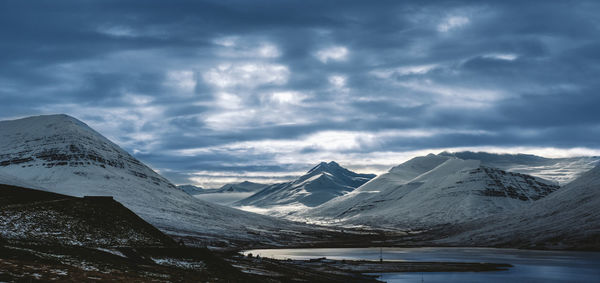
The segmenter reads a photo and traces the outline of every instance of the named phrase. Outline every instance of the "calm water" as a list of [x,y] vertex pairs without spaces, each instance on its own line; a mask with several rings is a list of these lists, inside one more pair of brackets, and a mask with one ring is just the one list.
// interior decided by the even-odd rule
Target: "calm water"
[[[383,248],[383,260],[418,261],[481,262],[508,263],[515,266],[507,271],[485,272],[444,272],[422,273],[381,273],[380,280],[390,282],[443,282],[552,282],[600,282],[600,253],[596,252],[533,251],[510,249],[472,248]],[[250,253],[264,257],[269,257],[281,259],[306,259],[324,257],[335,259],[356,259],[379,260],[379,248],[332,248],[330,249],[270,249],[245,251],[244,254]]]

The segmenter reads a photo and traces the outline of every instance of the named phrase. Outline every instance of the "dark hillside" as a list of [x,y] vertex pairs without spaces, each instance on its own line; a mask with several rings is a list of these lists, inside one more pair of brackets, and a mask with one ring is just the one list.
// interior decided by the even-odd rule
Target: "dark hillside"
[[4,185],[0,185],[0,235],[8,240],[17,241],[34,242],[48,244],[77,245],[91,247],[129,247],[152,246],[176,246],[175,242],[170,238],[110,197],[88,197],[80,198],[42,191]]

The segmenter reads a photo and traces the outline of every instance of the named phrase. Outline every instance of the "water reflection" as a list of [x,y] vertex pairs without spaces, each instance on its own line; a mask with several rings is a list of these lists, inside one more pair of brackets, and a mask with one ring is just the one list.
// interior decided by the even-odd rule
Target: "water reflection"
[[[421,282],[422,278],[426,282],[484,282],[489,283],[510,281],[515,282],[600,282],[600,252],[536,251],[509,249],[475,248],[383,248],[383,260],[421,261],[476,262],[508,263],[515,266],[508,271],[486,272],[469,272],[465,273],[455,272],[417,273],[389,273],[381,274],[380,280],[390,282]],[[306,259],[324,257],[335,259],[356,259],[379,260],[379,248],[328,248],[324,249],[273,249],[245,251],[259,256],[283,259]]]

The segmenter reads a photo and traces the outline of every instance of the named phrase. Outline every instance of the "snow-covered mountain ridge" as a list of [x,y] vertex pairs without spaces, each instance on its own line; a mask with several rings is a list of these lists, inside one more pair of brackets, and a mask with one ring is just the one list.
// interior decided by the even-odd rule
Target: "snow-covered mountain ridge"
[[594,168],[600,161],[600,157],[596,156],[566,157],[568,158],[549,158],[527,154],[499,154],[483,152],[476,152],[465,151],[451,153],[447,152],[443,152],[437,155],[448,157],[457,157],[465,160],[469,159],[482,161],[482,165],[501,169],[507,171],[522,173],[550,180],[555,181],[562,185],[566,184],[572,181],[582,174]]
[[236,183],[226,184],[216,189],[207,189],[202,192],[206,194],[217,193],[245,193],[256,192],[268,186],[267,184],[263,184],[246,181],[242,181],[244,182]]
[[445,245],[508,246],[513,247],[534,248],[571,249],[600,249],[600,187],[600,166],[597,166],[555,192],[521,209],[466,223],[460,228],[458,233],[439,242]]
[[113,143],[83,123],[67,115],[49,115],[0,122],[0,175],[8,179],[8,183],[26,182],[44,190],[79,197],[88,195],[95,196],[109,195],[161,230],[180,237],[221,241],[231,240],[268,242],[275,237],[274,233],[265,233],[256,231],[280,231],[282,227],[293,227],[299,230],[305,229],[303,226],[198,200],[178,189],[171,183]]
[[[510,172],[484,166],[478,161],[431,155],[416,158],[394,168],[360,187],[353,192],[336,198],[315,208],[305,211],[303,215],[312,219],[341,221],[347,223],[375,226],[392,226],[397,228],[420,227],[427,227],[440,224],[458,223],[491,215],[529,205],[534,201],[547,195],[559,188],[556,183],[528,175]],[[411,176],[415,177],[407,181]]]
[[375,176],[371,174],[359,174],[346,169],[332,161],[328,163],[322,162],[308,171],[306,174],[292,181],[268,186],[249,197],[234,203],[238,206],[252,206],[264,208],[282,206],[288,206],[297,204],[304,207],[313,207],[322,204],[335,197],[340,196],[352,191],[357,187],[363,184]]

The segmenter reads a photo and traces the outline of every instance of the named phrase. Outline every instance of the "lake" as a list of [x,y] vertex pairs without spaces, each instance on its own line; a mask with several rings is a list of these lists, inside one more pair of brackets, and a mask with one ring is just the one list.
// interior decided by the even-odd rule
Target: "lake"
[[[600,282],[600,252],[544,251],[521,250],[513,249],[475,248],[453,248],[425,247],[423,248],[382,248],[383,260],[413,261],[468,262],[508,263],[515,266],[509,270],[490,272],[442,272],[420,273],[382,273],[378,280],[389,282],[483,282],[489,283],[496,282],[553,282]],[[380,248],[317,248],[313,249],[266,249],[245,251],[244,253],[279,259],[306,259],[324,257],[333,259],[362,260],[379,260],[380,254]]]

